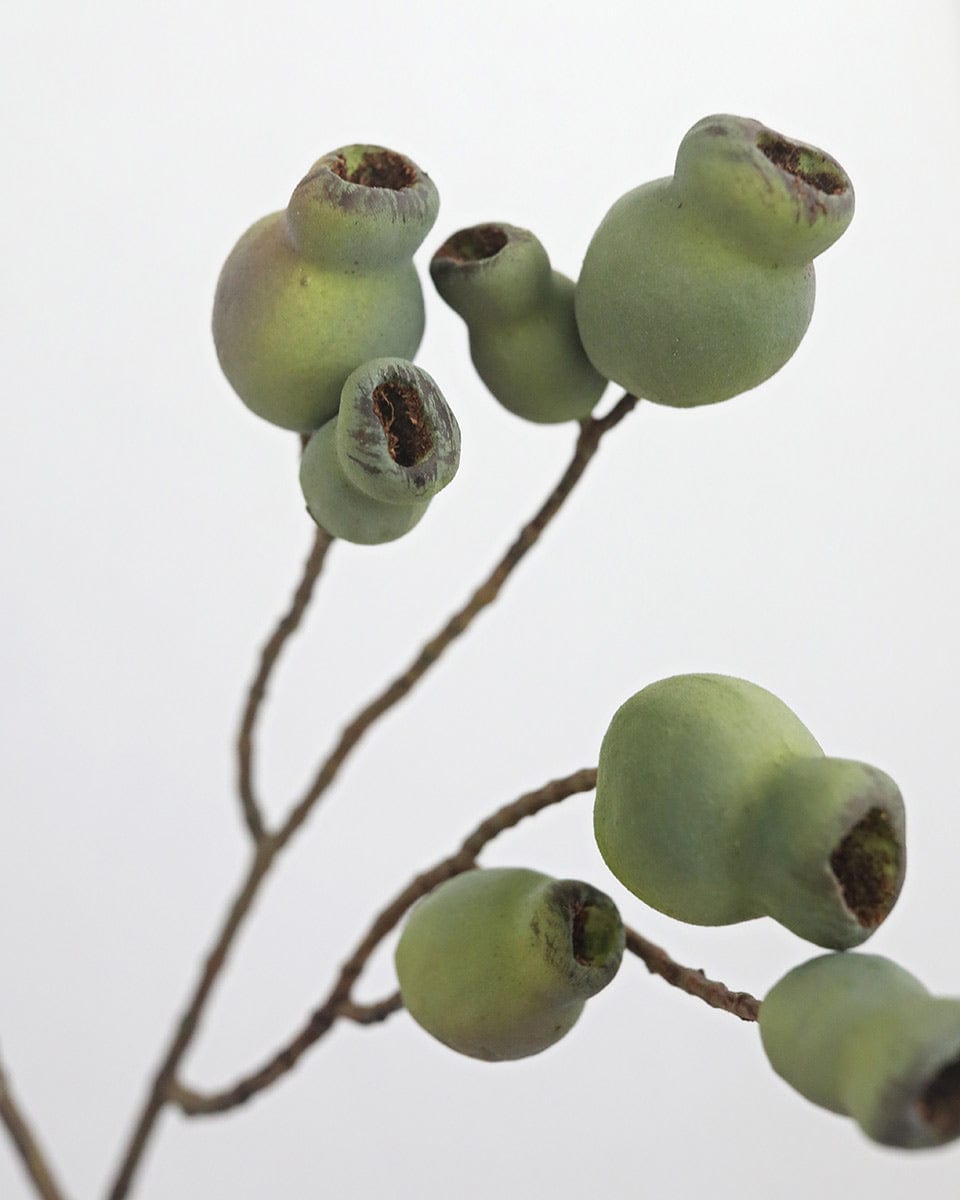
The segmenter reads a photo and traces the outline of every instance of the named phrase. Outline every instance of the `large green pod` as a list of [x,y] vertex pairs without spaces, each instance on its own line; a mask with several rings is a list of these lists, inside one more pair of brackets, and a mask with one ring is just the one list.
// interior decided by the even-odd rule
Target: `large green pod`
[[586,1000],[607,985],[619,969],[626,937],[614,902],[587,883],[556,879],[522,868],[475,869],[451,879],[417,903],[407,919],[396,950],[395,960],[402,998],[410,1014],[427,1032],[457,1052],[488,1061],[516,1059],[541,1052],[564,1036],[579,1018]]
[[336,415],[342,384],[355,367],[375,357],[394,356],[411,359],[419,348],[424,326],[423,292],[411,257],[435,222],[439,202],[435,185],[409,158],[376,145],[353,145],[340,148],[318,160],[294,191],[286,210],[263,218],[247,231],[232,250],[219,276],[213,310],[213,335],[222,370],[244,403],[260,416],[286,429],[312,431]]
[[611,871],[639,898],[668,915],[694,924],[721,925],[770,915],[803,938],[835,950],[859,944],[885,919],[900,892],[905,868],[904,811],[899,789],[886,774],[866,764],[825,756],[811,733],[785,704],[758,685],[728,676],[698,674],[670,677],[635,693],[615,714],[601,746],[594,820],[597,843]]
[[777,983],[760,1006],[759,1023],[764,1049],[775,1071],[806,1098],[826,1109],[853,1117],[869,1138],[902,1149],[939,1146],[960,1136],[960,999],[933,998],[918,980],[888,959],[870,955],[824,955],[795,968]]
[[589,245],[576,289],[576,317],[584,347],[597,370],[638,396],[666,405],[688,407],[716,402],[753,388],[774,374],[793,354],[808,326],[814,305],[814,258],[840,236],[853,216],[854,193],[848,176],[834,159],[814,147],[788,139],[753,120],[717,114],[702,120],[687,133],[679,148],[674,175],[629,191],[607,213]]
[[587,418],[606,387],[606,381],[591,365],[581,344],[574,315],[572,281],[552,268],[544,247],[531,232],[505,223],[488,223],[457,231],[434,253],[429,270],[439,294],[464,320],[468,327],[471,356],[479,375],[495,398],[513,414],[538,423],[554,423]]

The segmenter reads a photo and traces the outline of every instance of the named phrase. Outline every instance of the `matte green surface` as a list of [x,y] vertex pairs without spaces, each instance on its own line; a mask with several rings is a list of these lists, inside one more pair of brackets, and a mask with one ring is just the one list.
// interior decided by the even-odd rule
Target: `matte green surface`
[[675,174],[629,191],[607,213],[589,245],[576,289],[576,318],[585,350],[599,372],[638,396],[683,408],[717,402],[755,387],[776,372],[796,350],[812,315],[814,296],[813,258],[843,233],[853,213],[853,188],[837,162],[814,148],[793,142],[751,120],[721,115],[700,121],[682,140]]
[[426,512],[430,500],[414,501],[408,504],[387,503],[373,498],[356,488],[342,473],[336,449],[336,417],[312,435],[302,455],[300,470],[300,482],[308,510],[315,521],[331,535],[356,544],[380,544],[395,540],[411,530]]
[[918,980],[885,957],[851,954],[821,956],[794,969],[775,985],[761,1005],[759,1021],[764,1049],[775,1071],[803,1096],[822,1107],[854,1117],[868,1138],[905,1149],[939,1145],[960,1135],[960,1092],[955,1087],[953,1102],[937,1110],[930,1105],[927,1089],[943,1070],[960,1061],[960,999],[933,999]]
[[[566,1034],[579,1017],[585,1001],[609,983],[619,967],[624,947],[624,930],[613,902],[588,884],[557,880],[523,868],[494,868],[472,871],[449,880],[419,902],[410,913],[397,946],[395,960],[403,1001],[411,1016],[428,1032],[455,1051],[489,1061],[521,1058],[542,1051]],[[574,957],[573,914],[584,906],[588,918],[579,945],[584,962]]]
[[746,832],[763,808],[768,784],[780,765],[800,755],[818,755],[822,752],[812,735],[787,706],[766,690],[744,680],[707,674],[671,677],[648,686],[625,703],[614,716],[601,746],[594,820],[597,843],[608,866],[622,883],[648,904],[669,915],[695,924],[724,924],[761,916],[767,910],[757,892]]
[[489,257],[461,261],[440,249],[431,261],[431,275],[441,296],[462,316],[468,326],[471,358],[483,382],[498,401],[516,415],[541,424],[586,419],[604,391],[607,382],[591,364],[582,348],[573,309],[574,285],[568,278],[552,270],[545,250],[531,232],[504,224],[496,225],[506,238],[504,246]]
[[333,168],[342,154],[354,169],[365,151],[392,156],[380,147],[346,147],[318,161],[295,190],[287,211],[262,218],[243,235],[228,257],[218,280],[213,311],[213,335],[221,367],[237,394],[252,411],[280,427],[306,432],[317,428],[337,414],[343,382],[358,365],[378,356],[414,358],[424,329],[424,296],[411,257],[435,221],[438,204],[436,189],[426,176],[401,155],[392,157],[408,164],[412,185],[399,188],[363,185],[340,177]]

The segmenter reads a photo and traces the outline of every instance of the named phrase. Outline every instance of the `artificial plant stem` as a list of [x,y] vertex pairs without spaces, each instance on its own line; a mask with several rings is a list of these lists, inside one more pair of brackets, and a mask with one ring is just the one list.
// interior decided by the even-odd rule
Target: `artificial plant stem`
[[[378,1024],[403,1007],[399,992],[371,1005],[360,1005],[352,1000],[352,989],[373,953],[417,900],[450,878],[476,866],[476,857],[494,837],[525,819],[573,795],[594,790],[597,770],[590,767],[550,782],[495,811],[466,838],[457,851],[417,876],[381,911],[342,968],[326,998],[297,1033],[261,1067],[217,1093],[202,1093],[175,1082],[170,1087],[170,1099],[189,1116],[214,1115],[241,1105],[285,1076],[340,1017],[361,1024]],[[729,991],[724,984],[706,979],[702,971],[677,964],[664,950],[627,927],[627,949],[643,960],[649,971],[660,976],[674,986],[744,1020],[756,1020],[760,1001],[746,993]]]
[[375,721],[408,693],[449,646],[498,595],[507,578],[539,538],[547,524],[556,515],[591,461],[604,434],[618,424],[636,406],[637,398],[625,394],[604,418],[583,420],[572,459],[556,487],[471,598],[425,646],[410,667],[359,713],[344,731],[336,746],[321,766],[309,788],[276,835],[264,833],[257,839],[255,853],[185,1010],[157,1068],[142,1109],[123,1152],[121,1163],[108,1195],[109,1200],[124,1200],[161,1111],[169,1098],[169,1091],[183,1055],[193,1039],[210,991],[266,873],[279,853],[296,833],[354,746]]
[[237,786],[245,822],[255,843],[264,837],[265,829],[261,808],[256,796],[253,777],[256,723],[265,698],[271,674],[286,642],[298,628],[312,597],[314,587],[322,569],[328,549],[334,539],[322,528],[316,527],[311,548],[289,607],[280,619],[270,637],[262,648],[257,672],[248,691],[237,739]]
[[306,1051],[322,1037],[340,1016],[349,1016],[356,1021],[358,1013],[371,1016],[359,1023],[375,1023],[402,1006],[397,995],[367,1008],[354,1005],[351,995],[353,987],[374,951],[417,900],[445,881],[472,868],[480,851],[499,834],[540,811],[573,795],[594,790],[597,770],[591,768],[554,780],[502,807],[478,826],[463,842],[457,851],[415,877],[377,916],[340,971],[327,996],[299,1032],[261,1067],[218,1094],[202,1095],[180,1085],[171,1088],[171,1097],[190,1115],[212,1114],[235,1107],[269,1086],[291,1070]]
[[660,976],[668,983],[702,1000],[709,1005],[730,1013],[745,1021],[758,1021],[760,1001],[748,992],[733,992],[720,982],[708,979],[702,970],[683,966],[673,960],[667,952],[628,927],[626,931],[626,949],[641,959],[651,973]]
[[8,1080],[0,1062],[0,1117],[10,1136],[36,1193],[45,1200],[64,1200],[64,1194],[55,1180],[51,1169],[31,1127],[12,1094]]
[[595,454],[602,436],[620,422],[636,406],[637,398],[625,394],[604,418],[583,420],[572,459],[560,480],[533,518],[524,525],[516,539],[468,601],[450,618],[438,634],[426,643],[409,667],[368,704],[343,731],[337,743],[320,766],[303,796],[277,834],[281,846],[291,838],[307,818],[320,797],[333,780],[349,753],[372,724],[407,695],[456,638],[463,634],[477,615],[495,601],[507,578],[535,543],[566,500]]

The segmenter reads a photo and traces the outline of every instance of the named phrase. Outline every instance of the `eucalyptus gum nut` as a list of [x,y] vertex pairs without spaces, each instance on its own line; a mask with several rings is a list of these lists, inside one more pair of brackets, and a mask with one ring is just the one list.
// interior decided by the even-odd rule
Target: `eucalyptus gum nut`
[[892,779],[877,768],[855,761],[826,757],[799,758],[781,767],[768,785],[765,805],[752,824],[748,861],[754,865],[757,892],[766,912],[799,936],[830,949],[846,949],[864,942],[885,919],[899,896],[905,873],[905,815],[901,793]]
[[[312,431],[336,415],[343,382],[358,363],[389,354],[412,359],[420,344],[424,326],[423,295],[411,256],[435,220],[437,202],[434,186],[409,160],[377,147],[347,147],[321,160],[294,193],[289,210],[263,218],[244,234],[228,257],[218,280],[213,312],[213,334],[220,365],[237,394],[252,411],[283,428]],[[378,154],[407,165],[415,182],[401,186],[404,172],[387,173]],[[358,181],[340,177],[333,168],[341,158]],[[353,152],[365,150],[374,154],[368,169]]]
[[699,674],[670,677],[642,689],[618,709],[605,735],[600,750],[594,819],[596,842],[612,873],[640,899],[668,915],[694,924],[717,925],[752,919],[766,913],[745,854],[745,830],[764,805],[766,786],[779,767],[795,758],[822,754],[817,741],[789,708],[767,690],[746,681],[722,675]]
[[430,500],[414,501],[408,504],[388,503],[374,499],[354,486],[342,473],[336,447],[336,418],[315,432],[308,441],[301,458],[300,483],[309,513],[320,526],[333,536],[357,544],[380,544],[395,540],[410,531],[426,512]]
[[379,358],[363,364],[350,374],[343,387],[336,427],[336,447],[341,470],[350,483],[373,498],[387,503],[404,504],[428,499],[451,483],[460,461],[460,428],[434,380],[426,371],[403,359]]
[[410,260],[433,226],[439,209],[439,194],[431,179],[409,158],[381,146],[358,144],[342,147],[320,158],[294,190],[285,215],[292,243],[305,258],[326,264],[337,263],[347,269],[364,268],[377,270]]
[[685,136],[678,151],[674,176],[681,200],[696,207],[723,238],[736,242],[743,252],[775,265],[800,265],[811,261],[836,241],[852,221],[855,200],[852,182],[838,162],[819,148],[788,138],[750,119],[722,114],[701,119]]
[[904,1148],[939,1146],[960,1136],[960,999],[933,998],[918,980],[891,961],[871,954],[824,955],[797,967],[777,983],[760,1006],[759,1023],[764,1050],[774,1070],[797,1091],[817,1105],[854,1118],[868,1137],[884,1144]]
[[558,1041],[575,1024],[587,999],[609,984],[620,966],[625,940],[623,925],[613,901],[587,883],[552,878],[521,868],[476,869],[452,878],[417,903],[407,919],[396,950],[395,961],[403,1002],[413,1018],[430,1034],[457,1052],[489,1061],[516,1059],[536,1054]]
[[672,406],[687,407],[718,402],[757,386],[779,370],[798,347],[812,315],[815,287],[812,259],[841,234],[853,214],[853,189],[841,167],[826,155],[740,117],[708,117],[693,128],[682,142],[675,176],[654,181],[628,192],[608,212],[589,245],[576,290],[576,317],[585,350],[598,371],[640,397]]
[[454,233],[434,254],[429,270],[440,296],[467,322],[471,357],[484,384],[504,407],[522,418],[546,424],[588,417],[605,389],[606,381],[592,366],[583,350],[574,314],[574,286],[571,280],[552,269],[545,248],[531,232],[505,223],[477,225]]

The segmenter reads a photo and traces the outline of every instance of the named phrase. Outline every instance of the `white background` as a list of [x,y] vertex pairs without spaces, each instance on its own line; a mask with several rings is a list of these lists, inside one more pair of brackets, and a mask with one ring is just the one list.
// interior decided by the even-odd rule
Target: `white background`
[[[184,1072],[196,1086],[222,1085],[261,1060],[301,1024],[375,909],[498,805],[552,777],[594,763],[609,716],[630,693],[662,675],[697,669],[744,675],[783,696],[831,753],[875,762],[899,780],[910,814],[910,869],[900,905],[868,947],[898,959],[936,991],[960,993],[958,843],[957,345],[960,340],[960,22],[955,4],[927,1],[526,4],[195,2],[10,5],[0,54],[2,321],[2,770],[0,1042],[9,1073],[73,1197],[97,1197],[247,852],[231,789],[233,728],[258,645],[286,601],[311,538],[296,480],[297,440],[250,415],[219,375],[207,327],[218,266],[247,224],[278,207],[317,156],[348,141],[375,141],[410,154],[439,184],[442,214],[418,261],[457,227],[497,218],[535,229],[560,269],[573,275],[602,213],[630,186],[669,172],[683,131],[711,111],[746,114],[834,153],[854,178],[859,210],[849,233],[818,262],[818,307],[805,343],[779,375],[752,393],[707,410],[642,407],[608,439],[578,492],[501,597],[415,694],[371,735],[270,882],[223,979]],[[822,1196],[954,1195],[960,1178],[960,1148],[909,1156],[876,1148],[849,1122],[803,1102],[766,1067],[756,1029],[667,987],[631,958],[565,1041],[539,1058],[496,1066],[454,1057],[400,1014],[378,1029],[339,1028],[284,1081],[237,1113],[192,1123],[167,1113],[134,1193],[145,1200],[341,1197]],[[419,360],[440,381],[463,426],[462,472],[409,538],[378,550],[336,544],[309,624],[280,671],[263,731],[260,781],[278,820],[344,721],[466,595],[562,471],[575,430],[528,426],[496,407],[471,371],[463,327],[427,284],[428,329]],[[627,919],[685,961],[758,996],[813,950],[768,920],[716,931],[678,925],[649,911],[610,877],[591,842],[590,797],[582,796],[498,840],[484,859],[590,879],[613,894]],[[28,1194],[9,1146],[0,1141],[0,1196]],[[386,949],[360,989],[370,999],[394,986]]]

